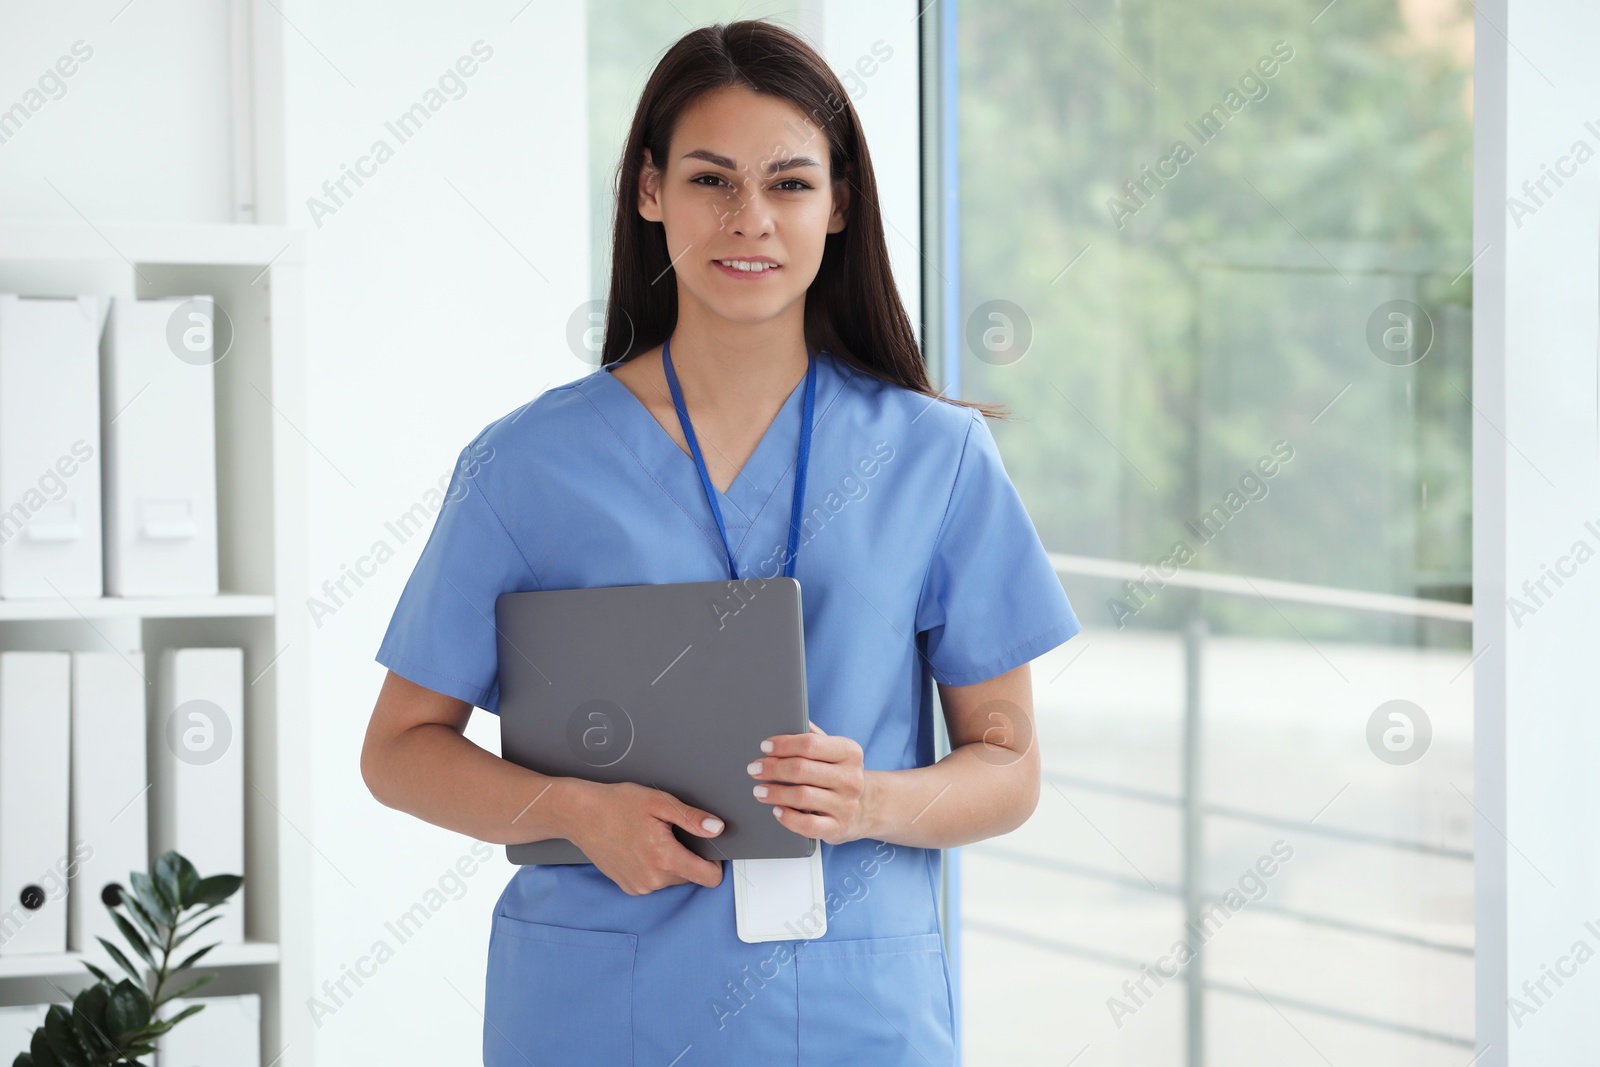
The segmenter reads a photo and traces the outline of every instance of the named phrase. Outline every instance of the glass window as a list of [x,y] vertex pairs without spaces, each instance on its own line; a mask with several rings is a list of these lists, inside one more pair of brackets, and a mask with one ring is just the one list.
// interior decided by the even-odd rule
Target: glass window
[[953,139],[955,165],[940,176],[958,207],[952,241],[960,274],[946,350],[959,350],[952,383],[966,399],[1006,401],[1016,421],[991,426],[1086,629],[1034,667],[1045,781],[1035,816],[1015,833],[962,849],[963,1028],[968,1063],[1063,1064],[1092,1043],[1094,1064],[1462,1064],[1473,1055],[1470,391],[1472,7],[1452,0],[1220,3],[996,0],[928,14],[955,19],[943,107],[928,110],[930,140]]

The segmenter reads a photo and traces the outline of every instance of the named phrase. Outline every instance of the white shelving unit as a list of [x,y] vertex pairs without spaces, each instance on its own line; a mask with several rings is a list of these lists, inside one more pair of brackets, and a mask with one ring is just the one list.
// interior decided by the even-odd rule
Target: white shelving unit
[[[262,998],[262,1065],[304,1067],[311,1063],[311,1023],[304,1006],[311,992],[311,869],[309,781],[309,623],[303,603],[307,571],[302,313],[303,237],[291,228],[245,225],[93,225],[86,223],[0,223],[0,291],[37,296],[161,297],[210,293],[233,321],[233,347],[215,366],[220,596],[203,598],[0,601],[0,649],[88,649],[142,647],[149,656],[164,647],[229,646],[245,649],[245,871],[245,901],[246,944],[217,948],[198,969],[219,976],[200,996],[255,992]],[[0,1005],[59,1002],[88,983],[81,953],[0,957]]]

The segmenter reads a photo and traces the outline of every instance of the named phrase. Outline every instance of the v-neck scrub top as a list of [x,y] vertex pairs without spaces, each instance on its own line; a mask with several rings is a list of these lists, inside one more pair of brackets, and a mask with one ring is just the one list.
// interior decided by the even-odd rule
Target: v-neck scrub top
[[[821,847],[828,918],[824,937],[747,944],[736,937],[731,865],[715,889],[689,883],[631,897],[591,864],[518,867],[496,903],[488,952],[482,1056],[489,1067],[694,1067],[698,1065],[945,1065],[955,1063],[952,986],[937,915],[940,851],[864,839]],[[810,719],[828,733],[856,739],[868,770],[910,769],[934,763],[934,682],[966,686],[1004,673],[1071,639],[1081,628],[980,413],[888,383],[823,350],[818,353],[814,433],[795,577],[801,586]],[[378,662],[418,684],[498,714],[495,599],[502,592],[705,581],[727,577],[727,558],[693,460],[608,366],[552,390],[488,425],[462,450],[444,503],[376,654]],[[720,503],[741,578],[782,574],[804,384],[796,386]]]

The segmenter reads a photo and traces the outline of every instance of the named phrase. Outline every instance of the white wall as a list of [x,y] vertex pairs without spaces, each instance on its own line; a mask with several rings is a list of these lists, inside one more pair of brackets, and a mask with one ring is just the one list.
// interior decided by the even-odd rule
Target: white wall
[[[234,222],[229,3],[194,0],[140,0],[123,10],[126,0],[61,5],[5,0],[0,5],[0,213],[7,219],[87,220],[96,225],[119,222]],[[55,64],[65,56],[71,75],[61,78]]]

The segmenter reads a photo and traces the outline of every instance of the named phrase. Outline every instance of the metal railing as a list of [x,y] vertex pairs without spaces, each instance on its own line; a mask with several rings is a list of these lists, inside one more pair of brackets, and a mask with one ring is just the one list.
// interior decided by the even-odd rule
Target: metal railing
[[[1208,903],[1203,886],[1205,821],[1214,818],[1250,822],[1346,842],[1467,863],[1473,862],[1473,851],[1291,819],[1278,815],[1205,802],[1202,777],[1203,731],[1201,672],[1207,628],[1203,619],[1193,618],[1184,626],[1185,678],[1181,794],[1175,795],[1045,771],[1044,780],[1057,786],[1101,793],[1127,802],[1172,807],[1182,812],[1181,881],[1176,884],[1130,878],[1083,864],[1043,857],[983,842],[964,847],[980,855],[1112,884],[1131,890],[1181,899],[1186,929],[1203,929],[1203,912]],[[1180,569],[1170,576],[1153,575],[1150,568],[1129,562],[1051,553],[1058,574],[1168,585],[1208,592],[1287,600],[1324,607],[1471,623],[1472,605],[1253,577]],[[1185,983],[1186,1064],[1190,1067],[1204,1067],[1205,999],[1208,990],[1255,998],[1260,990],[1206,977],[1204,940],[1176,976]],[[1299,909],[1253,902],[1251,908],[1291,921],[1451,955],[1473,957],[1473,947]],[[1309,1000],[1274,993],[1271,1003],[1366,1027],[1469,1049],[1475,1045],[1472,1037],[1433,1030]],[[1149,964],[1101,950],[981,921],[965,921],[963,927],[1087,960],[1138,970]]]

